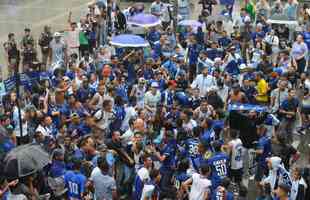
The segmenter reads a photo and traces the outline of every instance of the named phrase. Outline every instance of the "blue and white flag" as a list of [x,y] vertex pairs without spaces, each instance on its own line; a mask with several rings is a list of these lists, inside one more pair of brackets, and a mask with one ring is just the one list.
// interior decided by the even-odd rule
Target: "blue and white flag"
[[265,106],[258,105],[252,104],[229,104],[228,107],[228,111],[249,111],[253,110],[257,112],[265,112],[269,109]]

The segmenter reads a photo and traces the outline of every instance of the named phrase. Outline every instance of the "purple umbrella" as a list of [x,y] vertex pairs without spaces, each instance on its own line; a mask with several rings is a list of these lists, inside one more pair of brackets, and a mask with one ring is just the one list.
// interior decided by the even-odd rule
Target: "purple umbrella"
[[137,35],[129,34],[123,34],[121,35],[113,36],[111,40],[110,44],[113,45],[121,47],[145,47],[149,46],[149,43],[143,38]]
[[140,14],[135,15],[132,17],[130,17],[127,23],[131,25],[134,25],[142,27],[151,27],[156,26],[161,24],[161,22],[159,18],[151,14],[140,13]]
[[195,20],[185,20],[181,21],[177,24],[180,26],[191,26],[192,28],[196,28],[204,26],[202,25],[203,24]]

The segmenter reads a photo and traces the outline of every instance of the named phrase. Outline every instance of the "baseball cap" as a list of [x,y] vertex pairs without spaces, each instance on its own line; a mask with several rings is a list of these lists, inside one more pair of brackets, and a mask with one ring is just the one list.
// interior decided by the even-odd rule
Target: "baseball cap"
[[54,37],[61,37],[61,34],[59,32],[55,32],[54,35]]
[[251,18],[248,16],[247,15],[244,19],[245,24],[247,22],[251,22]]
[[62,79],[64,80],[62,81],[70,81],[70,78],[68,76],[64,76]]
[[71,118],[79,118],[79,117],[78,113],[72,113],[71,116]]
[[168,83],[169,86],[173,86],[176,87],[177,86],[177,82],[174,80],[170,80]]
[[152,82],[151,85],[151,87],[158,88],[159,86],[157,82]]
[[153,58],[147,58],[146,61],[147,64],[151,64],[155,62],[154,61]]
[[214,59],[214,60],[215,63],[219,63],[223,60],[221,58],[217,57]]
[[146,80],[142,77],[138,79],[140,80],[137,82],[142,83],[146,83]]

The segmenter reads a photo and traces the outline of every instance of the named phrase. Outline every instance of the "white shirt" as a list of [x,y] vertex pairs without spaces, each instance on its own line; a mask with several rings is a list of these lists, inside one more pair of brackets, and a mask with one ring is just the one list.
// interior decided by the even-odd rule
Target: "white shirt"
[[100,129],[104,130],[108,128],[111,122],[113,121],[114,115],[112,112],[108,112],[104,111],[101,109],[99,110],[94,114],[94,118],[97,120],[97,124],[100,128]]
[[154,96],[153,93],[150,91],[146,92],[144,100],[145,104],[146,105],[152,108],[155,108],[160,101],[161,99],[161,93],[157,90],[156,94]]
[[214,77],[210,75],[204,76],[203,74],[199,74],[196,78],[191,85],[191,88],[196,89],[194,88],[198,88],[199,89],[199,93],[201,97],[205,96],[208,90],[211,86],[216,86],[216,82],[215,77]]
[[207,111],[203,112],[201,109],[201,107],[199,107],[193,112],[195,113],[197,118],[196,120],[202,122],[205,118],[209,118],[213,113],[214,109],[212,106],[213,105],[208,105],[207,107]]
[[200,174],[194,173],[192,176],[192,180],[193,180],[190,193],[189,196],[189,200],[204,200],[204,193],[208,191],[210,186],[211,186],[211,181],[205,177],[201,176]]
[[305,190],[307,189],[307,185],[304,179],[302,177],[300,180],[292,181],[292,184],[290,196],[290,200],[296,200],[298,193],[298,189],[299,185],[303,185]]
[[125,146],[129,143],[130,143],[134,135],[134,132],[130,129],[128,129],[122,136],[121,134],[121,139],[124,146],[125,144]]
[[193,130],[193,128],[197,127],[197,122],[195,120],[191,119],[190,120],[188,123],[183,124],[183,128],[187,130]]
[[230,141],[229,144],[232,148],[231,155],[231,169],[238,170],[243,168],[243,149],[242,142],[239,138]]
[[49,127],[43,126],[41,124],[37,127],[36,132],[40,132],[45,136],[50,136],[52,133],[52,131]]
[[155,14],[160,15],[160,20],[164,22],[169,22],[170,20],[170,18],[168,8],[168,4],[165,4],[161,2],[160,3],[154,2],[153,2],[150,7],[150,13],[154,13]]
[[98,93],[94,93],[96,94],[92,97],[95,98],[97,98],[98,99],[97,104],[95,107],[97,108],[95,109],[101,109],[103,105],[104,97]]
[[144,200],[146,198],[151,199],[152,196],[155,189],[155,186],[150,184],[145,184],[143,188],[141,198],[140,200]]
[[275,88],[277,89],[272,90],[271,95],[271,97],[275,99],[274,102],[274,104],[272,108],[271,108],[273,112],[276,112],[279,108],[282,102],[286,99],[287,99],[288,95],[288,89],[286,89],[283,91],[282,92],[279,88]]
[[304,85],[305,83],[305,88],[308,88],[310,91],[310,79],[309,78],[305,80]]
[[121,130],[126,131],[128,128],[129,130],[129,121],[131,118],[135,118],[137,115],[137,113],[134,107],[130,106],[126,106],[125,108],[125,112],[126,114],[121,127]]
[[272,44],[273,47],[278,47],[279,43],[279,39],[278,36],[274,35],[267,35],[264,40],[265,40],[267,43]]
[[142,182],[145,182],[149,180],[150,178],[148,169],[144,167],[140,168],[137,172],[137,174]]
[[[20,131],[19,114],[17,106],[14,106],[13,111],[13,121],[15,125],[14,131],[16,135],[16,137],[21,137],[20,132]],[[28,135],[27,128],[27,121],[23,123],[22,124],[23,136],[24,136]],[[24,117],[24,112],[22,109],[21,112],[22,120]]]

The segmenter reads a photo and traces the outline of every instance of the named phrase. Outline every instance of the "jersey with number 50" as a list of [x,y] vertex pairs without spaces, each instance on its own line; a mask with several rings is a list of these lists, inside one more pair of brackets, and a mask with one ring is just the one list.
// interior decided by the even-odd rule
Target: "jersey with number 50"
[[228,176],[229,164],[229,156],[224,153],[220,152],[215,154],[211,157],[208,160],[208,164],[211,168],[211,177],[212,187],[215,188],[221,183],[221,181],[223,178]]

